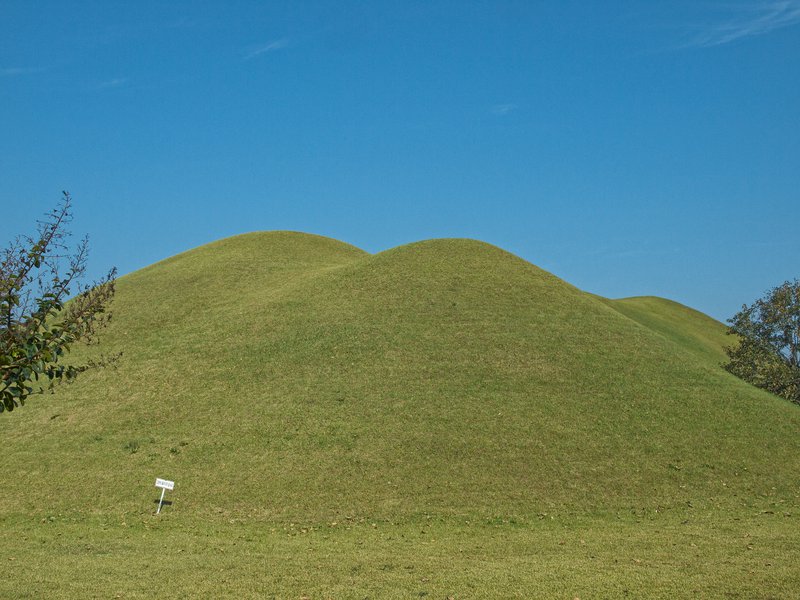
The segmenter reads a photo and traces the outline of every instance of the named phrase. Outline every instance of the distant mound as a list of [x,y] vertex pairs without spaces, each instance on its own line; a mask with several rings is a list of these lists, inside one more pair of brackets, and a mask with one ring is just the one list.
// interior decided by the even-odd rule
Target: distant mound
[[604,299],[584,292],[512,254],[479,241],[456,239],[422,241],[372,255],[332,239],[290,232],[267,232],[231,237],[168,259],[120,279],[113,324],[103,337],[103,348],[125,352],[118,370],[97,371],[0,419],[6,457],[0,495],[6,512],[146,512],[155,476],[177,480],[185,512],[313,521],[348,515],[387,519],[416,515],[532,515],[557,509],[586,512],[740,505],[756,498],[797,500],[791,482],[800,468],[799,408],[740,382],[720,368],[725,327],[702,314],[661,298]]

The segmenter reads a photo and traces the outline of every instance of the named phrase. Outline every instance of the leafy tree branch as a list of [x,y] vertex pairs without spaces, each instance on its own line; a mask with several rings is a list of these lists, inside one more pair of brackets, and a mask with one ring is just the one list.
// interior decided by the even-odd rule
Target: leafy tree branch
[[[70,381],[89,368],[112,363],[120,356],[105,357],[78,365],[65,363],[64,359],[75,343],[95,343],[97,332],[108,324],[111,318],[108,308],[114,296],[116,269],[111,269],[105,277],[91,285],[80,285],[88,260],[88,239],[84,238],[73,251],[66,242],[70,234],[67,227],[71,220],[72,199],[65,191],[61,201],[39,224],[37,236],[20,236],[10,243],[0,258],[0,412],[9,411],[23,404],[31,394],[44,392],[59,381]],[[70,295],[77,287],[77,294],[70,299]]]
[[800,280],[787,281],[771,290],[762,298],[750,305],[746,305],[731,319],[728,333],[738,337],[738,344],[726,349],[729,359],[725,367],[731,373],[761,388],[800,404]]

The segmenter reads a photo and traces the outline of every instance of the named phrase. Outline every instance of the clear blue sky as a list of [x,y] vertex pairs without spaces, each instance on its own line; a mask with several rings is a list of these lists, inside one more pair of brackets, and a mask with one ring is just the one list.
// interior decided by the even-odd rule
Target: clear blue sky
[[549,2],[518,1],[274,2],[46,2],[0,1],[0,243],[33,226],[33,218],[53,206],[64,188],[76,198],[74,232],[91,234],[93,273],[115,264],[124,273],[215,239],[254,230],[290,229],[332,236],[374,252],[430,237],[473,237],[502,246],[585,290],[611,297],[652,294],[672,298],[723,319],[783,280],[800,276],[800,0]]

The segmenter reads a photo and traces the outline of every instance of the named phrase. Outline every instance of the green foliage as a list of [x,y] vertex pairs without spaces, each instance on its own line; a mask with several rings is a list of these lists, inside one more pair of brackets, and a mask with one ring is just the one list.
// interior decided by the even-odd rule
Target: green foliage
[[800,403],[800,279],[792,282],[787,281],[769,291],[765,296],[749,306],[745,305],[729,322],[730,326],[728,333],[739,338],[738,344],[726,349],[729,359],[725,367],[731,373],[750,383],[796,403]]
[[88,254],[88,242],[85,237],[72,253],[65,241],[70,233],[65,229],[71,218],[71,197],[64,191],[62,202],[40,223],[37,237],[20,236],[5,249],[0,262],[0,412],[9,411],[23,404],[31,394],[51,389],[56,382],[73,380],[80,372],[105,361],[91,361],[79,365],[63,363],[63,359],[76,342],[93,342],[97,329],[107,324],[110,318],[107,308],[114,294],[115,269],[94,286],[85,286],[67,303],[72,289],[80,286],[80,280],[85,271]]

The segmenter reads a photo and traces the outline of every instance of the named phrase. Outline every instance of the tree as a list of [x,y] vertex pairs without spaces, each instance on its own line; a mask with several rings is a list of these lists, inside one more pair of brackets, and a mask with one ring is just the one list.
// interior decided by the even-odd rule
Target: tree
[[739,337],[738,344],[726,349],[729,359],[725,367],[730,372],[756,386],[800,404],[800,279],[792,282],[787,281],[771,290],[763,297],[750,306],[745,305],[731,320],[728,333]]
[[[39,222],[37,236],[19,236],[0,254],[0,412],[9,411],[23,404],[30,395],[52,389],[56,382],[70,381],[89,368],[114,362],[119,355],[76,365],[63,362],[74,343],[95,343],[97,331],[109,323],[111,316],[108,308],[114,294],[116,269],[111,269],[107,275],[92,285],[81,285],[88,258],[88,238],[84,239],[72,249],[67,243],[72,201],[70,195],[65,191],[61,202]],[[73,288],[79,293],[70,299]]]

